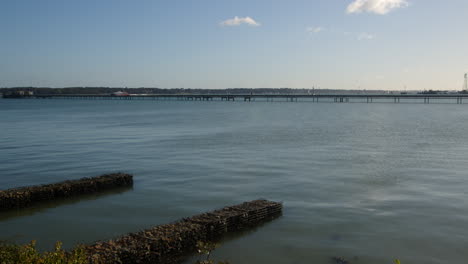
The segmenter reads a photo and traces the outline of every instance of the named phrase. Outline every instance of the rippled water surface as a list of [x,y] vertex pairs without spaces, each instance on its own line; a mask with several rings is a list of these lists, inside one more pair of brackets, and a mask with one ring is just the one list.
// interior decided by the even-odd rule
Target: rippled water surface
[[468,239],[468,106],[452,104],[358,104],[262,102],[81,101],[76,100],[0,100],[0,189],[46,183],[121,171],[135,174],[135,187],[86,197],[47,204],[28,209],[0,214],[0,239],[24,242],[34,239],[44,248],[51,247],[56,240],[63,240],[66,246],[106,239],[221,207],[259,198],[284,201],[284,216],[256,230],[228,240],[215,253],[215,258],[229,260],[233,263],[330,263],[330,257],[342,256],[357,264],[391,263],[392,258],[400,258],[406,263],[466,263]]

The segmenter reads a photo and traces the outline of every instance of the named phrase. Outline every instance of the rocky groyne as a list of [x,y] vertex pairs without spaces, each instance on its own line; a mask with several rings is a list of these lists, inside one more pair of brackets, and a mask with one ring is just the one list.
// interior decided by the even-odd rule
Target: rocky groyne
[[275,218],[282,214],[282,203],[263,200],[255,200],[250,202],[246,202],[238,205],[226,207],[221,209],[187,218],[174,223],[157,226],[153,228],[138,232],[125,235],[119,238],[103,242],[98,242],[90,246],[86,246],[86,250],[89,257],[90,263],[150,263],[154,264],[165,263],[174,263],[174,261],[187,254],[194,252],[198,241],[215,241],[221,239],[225,234],[248,229]]
[[117,173],[113,174],[108,174],[96,177],[65,181],[52,184],[39,185],[33,186],[16,188],[5,190],[0,190],[0,211],[27,207],[42,202],[49,201],[71,197],[75,197],[80,195],[96,193],[114,188],[133,185],[133,176],[129,174]]

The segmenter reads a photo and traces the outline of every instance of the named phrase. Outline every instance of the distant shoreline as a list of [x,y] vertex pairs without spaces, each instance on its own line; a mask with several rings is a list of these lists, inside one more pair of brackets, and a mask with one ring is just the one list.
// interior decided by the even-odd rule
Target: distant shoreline
[[327,89],[303,88],[237,88],[217,89],[185,88],[150,88],[142,87],[138,88],[116,87],[69,87],[61,88],[39,87],[10,87],[8,88],[0,88],[0,93],[6,95],[21,92],[27,93],[31,92],[35,95],[58,95],[81,94],[94,95],[109,94],[119,92],[127,92],[131,94],[165,94],[169,95],[182,94],[200,94],[204,95],[217,94],[255,94],[259,95],[264,94],[289,94],[293,95],[322,94],[406,94],[404,93],[413,94],[419,93],[426,94],[446,94],[467,93],[467,91],[430,90],[426,91],[422,90],[367,90]]

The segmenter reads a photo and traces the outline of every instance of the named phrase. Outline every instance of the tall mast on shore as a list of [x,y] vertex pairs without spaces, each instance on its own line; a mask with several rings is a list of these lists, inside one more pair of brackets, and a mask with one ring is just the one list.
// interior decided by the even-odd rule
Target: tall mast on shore
[[468,91],[468,73],[465,73],[464,78],[463,92],[464,91]]

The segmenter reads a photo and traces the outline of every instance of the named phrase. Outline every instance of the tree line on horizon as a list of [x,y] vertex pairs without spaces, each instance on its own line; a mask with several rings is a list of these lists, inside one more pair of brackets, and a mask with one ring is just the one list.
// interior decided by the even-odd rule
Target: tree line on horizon
[[69,87],[61,88],[39,87],[12,87],[10,88],[0,88],[0,93],[7,94],[12,94],[21,91],[33,92],[36,95],[56,95],[79,94],[90,94],[94,95],[115,93],[120,91],[132,94],[303,94],[345,92],[350,93],[367,93],[384,92],[380,90],[344,90],[322,89],[311,89],[301,88],[297,89],[289,88],[238,88],[216,89],[186,88],[147,88],[143,87],[137,88],[101,87]]

